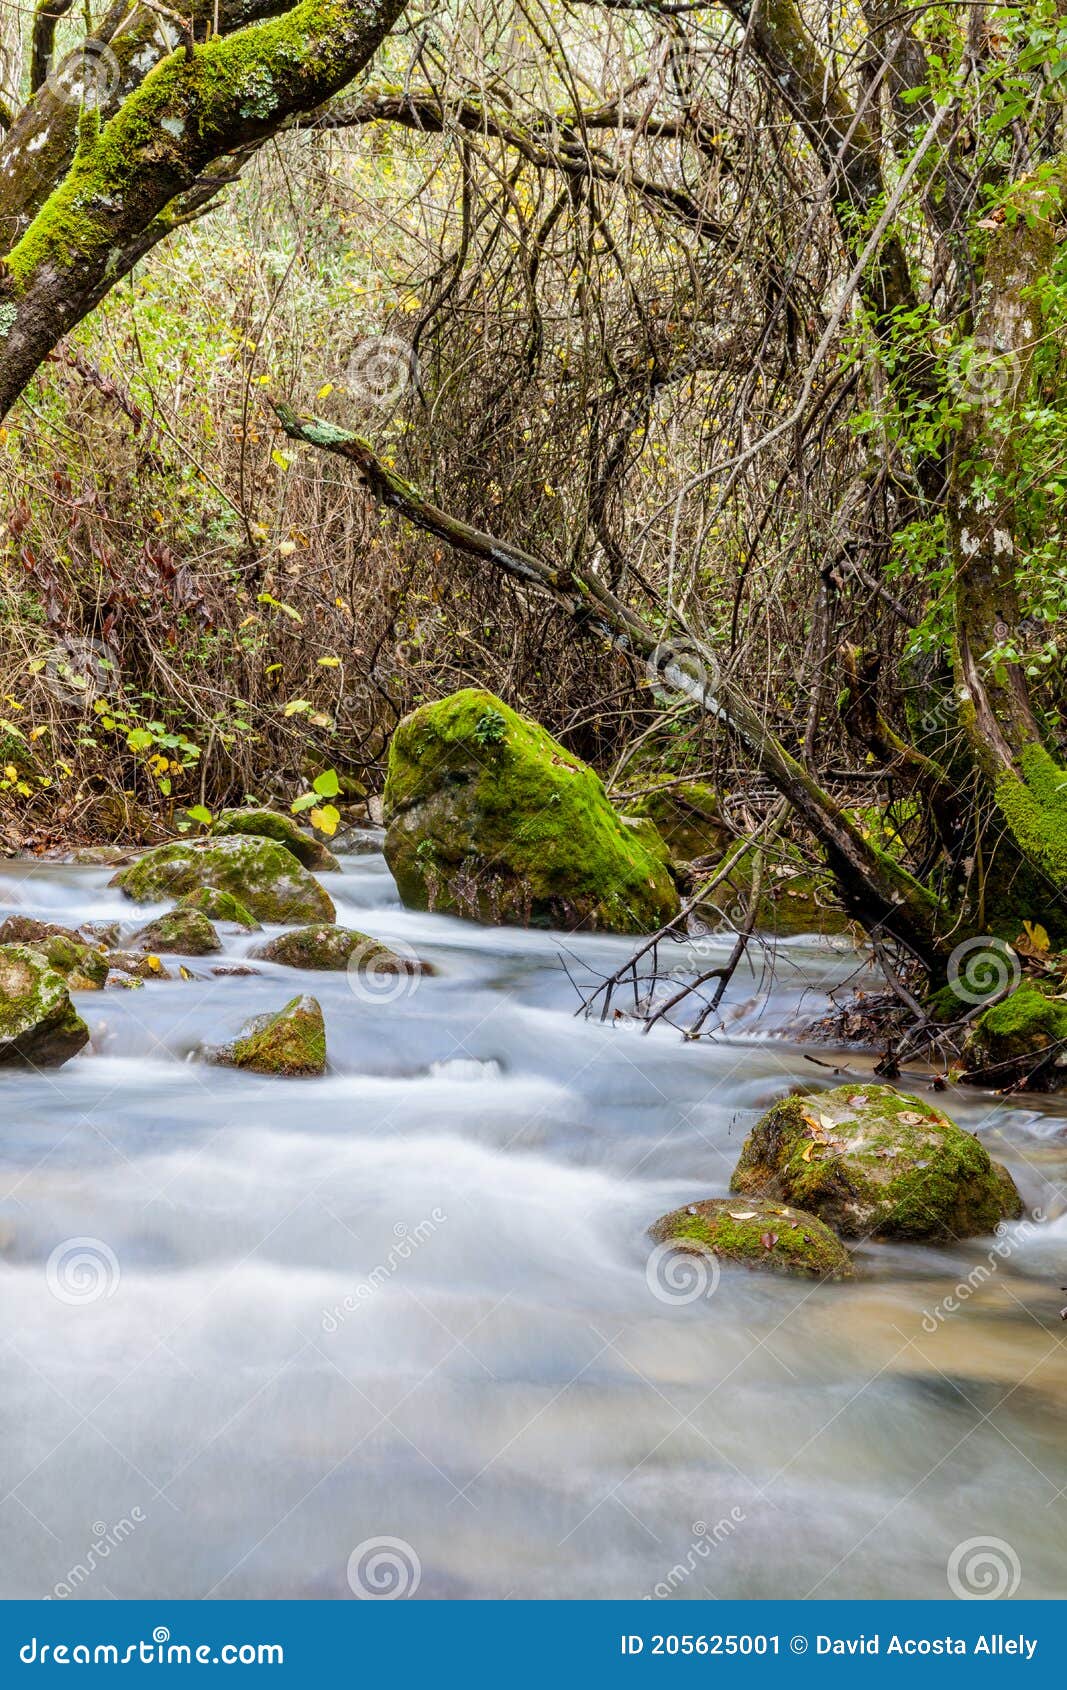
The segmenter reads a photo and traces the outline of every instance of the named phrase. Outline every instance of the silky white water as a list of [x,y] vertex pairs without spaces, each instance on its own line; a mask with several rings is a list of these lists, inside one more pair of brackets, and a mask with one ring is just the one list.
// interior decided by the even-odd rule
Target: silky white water
[[[401,909],[382,857],[370,854],[325,877],[342,923],[415,948],[439,975],[360,988],[346,977],[256,964],[258,975],[214,976],[219,957],[187,961],[196,978],[77,996],[93,1045],[60,1070],[0,1073],[2,1124],[2,1597],[350,1597],[349,1555],[368,1539],[395,1538],[419,1597],[945,1597],[952,1553],[971,1539],[995,1537],[1005,1585],[1024,1597],[1062,1597],[1067,1475],[1065,1339],[1067,1101],[951,1093],[939,1100],[1009,1165],[1026,1200],[1047,1218],[951,1249],[863,1246],[854,1283],[824,1287],[727,1268],[712,1291],[686,1302],[649,1269],[648,1224],[670,1207],[725,1191],[742,1138],[761,1110],[792,1086],[837,1083],[788,1038],[857,964],[841,945],[795,940],[780,947],[773,987],[735,980],[730,1001],[744,1006],[720,1042],[682,1045],[675,1034],[574,1019],[579,961],[607,973],[628,956],[630,941],[489,929]],[[267,1079],[206,1066],[195,1053],[302,990],[315,993],[325,1011],[330,1071],[322,1080]],[[0,907],[61,922],[146,920],[92,867],[12,862],[0,866]],[[226,963],[238,962],[260,936],[225,937]]]

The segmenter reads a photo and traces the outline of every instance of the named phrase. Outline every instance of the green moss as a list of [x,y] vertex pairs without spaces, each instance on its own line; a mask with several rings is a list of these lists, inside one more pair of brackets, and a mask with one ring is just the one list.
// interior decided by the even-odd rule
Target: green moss
[[665,785],[626,802],[632,815],[649,818],[662,836],[672,856],[682,861],[721,856],[729,836],[721,815],[718,793],[706,783],[698,781],[674,782],[667,776]]
[[321,1008],[314,997],[300,996],[292,999],[276,1014],[254,1018],[233,1044],[212,1053],[212,1060],[225,1065],[265,1074],[293,1077],[322,1075],[326,1064],[325,1028]]
[[1067,769],[1060,768],[1041,745],[1033,744],[1024,748],[1019,759],[1021,777],[1007,772],[997,781],[995,791],[997,803],[1014,837],[1031,862],[1040,867],[1061,890],[1067,889]]
[[218,937],[210,921],[200,910],[180,907],[157,918],[138,931],[132,943],[140,950],[155,954],[175,953],[194,956],[211,954],[221,949]]
[[203,886],[185,895],[180,901],[180,908],[198,910],[210,920],[233,924],[250,931],[258,929],[260,924],[238,899],[214,887]]
[[340,866],[331,851],[298,825],[290,815],[264,808],[248,809],[228,809],[221,812],[212,825],[210,832],[212,837],[246,835],[271,839],[285,846],[307,868],[320,871],[339,871]]
[[384,852],[408,907],[439,909],[497,923],[600,929],[631,933],[655,930],[678,911],[678,899],[660,850],[649,850],[647,829],[628,826],[614,811],[595,772],[550,737],[545,730],[483,690],[466,689],[439,703],[425,706],[400,722],[391,742],[385,800],[388,829]]
[[34,948],[41,952],[51,968],[64,977],[70,989],[100,989],[106,981],[108,966],[105,953],[97,947],[58,935],[54,935],[35,944]]
[[272,939],[252,952],[252,957],[292,967],[321,971],[351,970],[384,975],[428,975],[434,972],[431,966],[415,958],[399,955],[383,944],[357,931],[330,924],[317,924],[287,932]]
[[40,1067],[60,1065],[82,1049],[89,1039],[88,1029],[71,1002],[66,982],[39,952],[28,945],[9,944],[0,946],[0,1064]]
[[711,1255],[751,1267],[821,1279],[840,1279],[852,1275],[850,1256],[836,1236],[819,1219],[796,1208],[760,1198],[752,1199],[706,1199],[663,1217],[649,1230],[656,1242]]
[[110,884],[120,887],[134,902],[162,901],[207,886],[228,893],[260,921],[281,923],[333,920],[336,912],[328,894],[284,845],[256,836],[225,836],[206,840],[184,841],[157,847],[114,876]]
[[731,1190],[773,1196],[811,1210],[844,1236],[872,1235],[943,1242],[993,1231],[1000,1220],[1020,1212],[1019,1198],[1007,1173],[994,1164],[983,1146],[928,1103],[885,1086],[857,1083],[812,1096],[787,1098],[769,1110],[746,1140],[731,1182]]
[[963,1056],[969,1078],[1005,1086],[1021,1078],[1040,1088],[1067,1084],[1067,1000],[1053,996],[1027,980],[1006,998],[983,1012],[974,1023]]

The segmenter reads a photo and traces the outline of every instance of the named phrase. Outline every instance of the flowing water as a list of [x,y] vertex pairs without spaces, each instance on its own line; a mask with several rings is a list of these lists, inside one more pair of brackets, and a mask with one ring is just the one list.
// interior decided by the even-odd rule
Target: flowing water
[[[1024,1196],[1046,1219],[950,1249],[864,1245],[852,1284],[825,1287],[725,1269],[716,1287],[649,1268],[648,1224],[670,1207],[725,1190],[742,1138],[762,1108],[791,1087],[835,1084],[789,1037],[857,963],[839,944],[795,940],[780,946],[773,986],[758,978],[722,1041],[684,1046],[672,1032],[575,1020],[576,993],[559,959],[584,983],[626,959],[629,941],[490,929],[402,910],[381,855],[366,855],[325,877],[341,922],[413,947],[439,968],[435,978],[367,984],[256,963],[257,975],[213,975],[211,958],[187,963],[195,978],[78,996],[93,1045],[59,1071],[0,1073],[2,1123],[2,1597],[351,1597],[349,1557],[371,1539],[397,1540],[368,1574],[429,1598],[712,1596],[937,1597],[968,1577],[1031,1597],[1064,1596],[1065,1430],[1065,1102],[950,1094],[946,1106],[1012,1168]],[[330,1072],[320,1080],[263,1079],[198,1063],[195,1051],[304,989],[318,996],[326,1016]],[[99,867],[10,862],[0,866],[0,906],[69,924],[133,915]],[[255,939],[226,937],[227,961],[241,958]]]

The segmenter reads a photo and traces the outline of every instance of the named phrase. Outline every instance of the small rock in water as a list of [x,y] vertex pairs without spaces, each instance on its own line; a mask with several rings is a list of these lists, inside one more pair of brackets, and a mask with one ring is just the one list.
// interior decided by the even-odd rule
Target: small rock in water
[[247,1023],[240,1036],[231,1044],[207,1052],[209,1061],[258,1073],[291,1077],[320,1075],[325,1072],[326,1056],[325,1026],[320,1005],[315,998],[303,994],[289,1001],[281,1011],[256,1017]]

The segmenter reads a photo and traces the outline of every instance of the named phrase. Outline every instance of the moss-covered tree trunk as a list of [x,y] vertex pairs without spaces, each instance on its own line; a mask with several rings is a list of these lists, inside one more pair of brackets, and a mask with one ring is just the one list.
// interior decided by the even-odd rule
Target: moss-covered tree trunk
[[1018,647],[1020,612],[1016,572],[1019,519],[1016,488],[1033,354],[1042,332],[1038,293],[1052,266],[1056,245],[1054,219],[1060,208],[1060,192],[1033,189],[1020,196],[1017,217],[994,232],[987,252],[971,363],[958,373],[966,401],[951,463],[947,510],[949,545],[955,592],[955,646],[953,662],[961,720],[973,759],[991,795],[997,831],[1006,830],[1014,853],[1043,877],[1052,896],[1067,894],[1067,770],[1059,769],[1045,746],[1021,667],[1010,655]]
[[[37,184],[21,212],[16,206],[0,263],[0,416],[4,415],[53,347],[169,231],[210,201],[229,174],[221,162],[261,144],[294,115],[313,108],[343,88],[367,62],[404,8],[405,0],[302,0],[288,12],[197,44],[190,35],[144,75],[109,115],[86,103],[81,108],[73,157],[59,147],[47,193]],[[37,131],[38,151],[50,151],[48,129]]]

